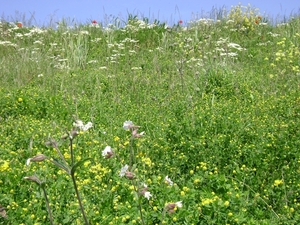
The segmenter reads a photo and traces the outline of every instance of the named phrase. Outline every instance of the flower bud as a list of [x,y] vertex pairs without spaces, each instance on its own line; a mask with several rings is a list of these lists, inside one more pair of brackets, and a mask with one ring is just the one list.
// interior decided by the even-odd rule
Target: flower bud
[[0,216],[1,216],[6,219],[7,219],[7,216],[5,208],[1,205],[0,206]]
[[73,129],[70,133],[70,139],[72,139],[76,137],[79,133],[77,130]]
[[40,185],[41,183],[42,185],[42,183],[36,175],[31,175],[33,176],[25,177],[23,179],[34,182]]
[[133,180],[135,176],[134,175],[132,172],[125,172],[125,176],[130,180]]
[[46,159],[48,158],[43,154],[39,154],[35,156],[35,157],[27,159],[26,163],[27,167],[29,165],[31,161],[34,162],[41,162],[45,160]]

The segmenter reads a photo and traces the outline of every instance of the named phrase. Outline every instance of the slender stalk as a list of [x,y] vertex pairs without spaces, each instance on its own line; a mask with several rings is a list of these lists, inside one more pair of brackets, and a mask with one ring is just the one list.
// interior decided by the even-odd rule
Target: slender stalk
[[40,185],[43,191],[46,204],[47,209],[49,216],[50,223],[51,225],[55,224],[53,222],[53,218],[52,213],[49,202],[47,195],[46,189],[45,189],[44,185]]
[[143,225],[145,225],[144,219],[142,211],[141,203],[141,199],[139,195],[138,198],[138,206],[141,218],[142,222]]
[[71,137],[70,139],[70,147],[71,161],[71,167],[75,166],[74,165],[74,158],[73,145],[72,147],[73,143],[73,139]]
[[160,224],[161,225],[162,225],[165,217],[166,211],[165,207],[162,213],[162,218]]
[[133,139],[135,138],[131,137],[130,142],[130,166],[129,164],[130,168],[132,168],[133,162],[133,154],[134,156],[133,147]]
[[81,199],[78,189],[75,177],[75,174],[73,173],[71,173],[71,175],[74,187],[76,194],[80,207],[82,214],[83,217],[86,225],[89,225],[89,223],[86,215],[84,209]]
[[145,223],[142,210],[141,202],[141,198],[138,191],[138,186],[137,182],[132,181],[132,183],[134,187],[137,194],[138,200],[138,207],[140,214],[142,222],[143,225],[145,225]]

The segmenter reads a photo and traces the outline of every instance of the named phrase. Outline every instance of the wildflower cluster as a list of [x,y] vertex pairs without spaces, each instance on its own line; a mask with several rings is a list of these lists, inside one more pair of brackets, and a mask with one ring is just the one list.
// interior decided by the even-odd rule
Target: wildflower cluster
[[256,9],[250,6],[251,5],[245,6],[239,5],[237,6],[233,6],[230,11],[228,15],[228,19],[227,23],[233,22],[232,23],[236,29],[243,31],[253,31],[255,28],[255,26],[260,24],[263,17],[259,16],[258,9]]

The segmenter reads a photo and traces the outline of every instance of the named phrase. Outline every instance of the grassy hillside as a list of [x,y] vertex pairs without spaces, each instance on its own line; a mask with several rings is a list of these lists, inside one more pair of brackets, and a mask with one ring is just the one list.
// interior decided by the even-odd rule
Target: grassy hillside
[[[273,25],[250,8],[237,6],[219,20],[201,19],[169,27],[158,21],[151,22],[131,15],[125,25],[112,24],[104,27],[96,23],[70,26],[64,21],[59,23],[57,29],[48,28],[26,27],[21,24],[1,21],[0,29],[0,224],[163,224],[298,224],[300,220],[300,154],[299,150],[300,144],[300,17],[295,17],[284,23]],[[93,123],[91,128],[80,126],[76,120]],[[82,209],[78,201],[76,189],[81,197]],[[28,158],[32,161],[25,165]]]

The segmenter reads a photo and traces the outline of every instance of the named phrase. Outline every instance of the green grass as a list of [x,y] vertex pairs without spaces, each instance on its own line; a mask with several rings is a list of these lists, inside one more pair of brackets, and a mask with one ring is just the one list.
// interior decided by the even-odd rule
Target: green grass
[[[157,20],[152,24],[148,20],[130,16],[124,26],[113,25],[109,27],[82,25],[68,27],[63,20],[57,29],[48,28],[18,27],[3,20],[0,24],[0,187],[0,204],[5,208],[7,219],[0,217],[0,224],[49,224],[49,219],[42,188],[22,178],[36,174],[45,184],[55,224],[84,224],[70,177],[47,160],[43,162],[32,162],[29,167],[25,165],[27,159],[41,153],[51,158],[58,158],[57,152],[44,144],[50,137],[55,139],[67,162],[71,164],[68,142],[60,139],[77,119],[93,122],[93,128],[81,133],[74,139],[73,146],[75,161],[91,158],[76,169],[76,177],[85,210],[90,224],[296,224],[300,221],[300,172],[299,133],[300,115],[300,18],[296,16],[283,24],[272,25],[267,18],[259,18],[252,9],[237,6],[219,21],[207,19],[191,21],[186,28],[180,25],[168,28]],[[144,138],[130,139],[131,133],[121,128],[127,119],[140,126],[139,131],[145,131]],[[119,176],[120,168],[132,160],[130,171],[134,173],[136,179],[130,180]],[[149,200],[138,193],[141,183],[146,183],[152,196]],[[118,156],[107,159],[103,158],[102,151],[109,144]],[[182,208],[176,207],[174,213],[168,213],[167,204],[182,201]],[[171,186],[164,181],[166,175],[175,183]]]

